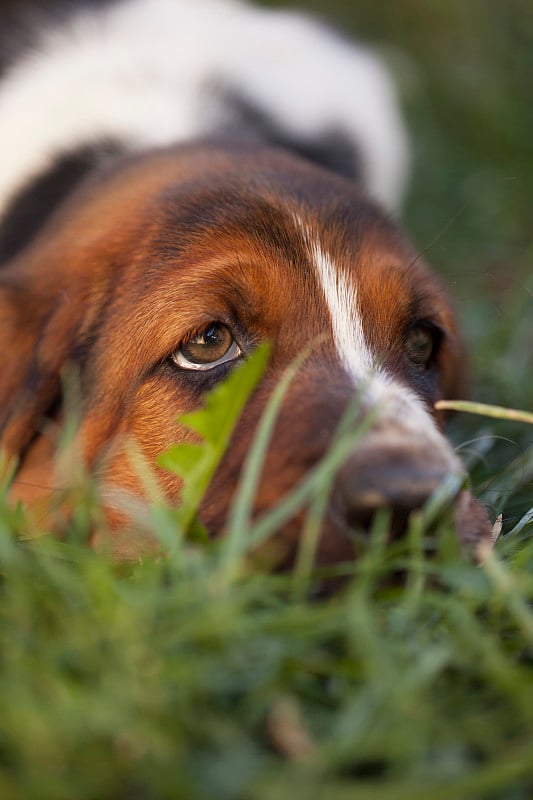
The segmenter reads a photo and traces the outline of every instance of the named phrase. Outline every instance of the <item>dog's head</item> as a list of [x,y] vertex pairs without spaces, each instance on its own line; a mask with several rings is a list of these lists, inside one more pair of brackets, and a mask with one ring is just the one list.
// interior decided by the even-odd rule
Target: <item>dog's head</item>
[[[31,500],[38,487],[51,488],[53,448],[42,434],[44,418],[59,413],[61,371],[71,361],[79,368],[83,401],[79,439],[82,455],[106,483],[138,492],[138,477],[119,443],[132,436],[152,464],[166,447],[189,436],[177,421],[178,415],[201,406],[203,396],[261,341],[271,341],[272,353],[266,375],[246,408],[202,507],[202,519],[214,535],[222,531],[232,492],[259,417],[281,373],[306,346],[311,351],[285,396],[255,502],[258,513],[274,504],[325,454],[349,400],[359,391],[363,409],[375,408],[373,424],[338,471],[324,523],[321,557],[329,561],[351,552],[350,534],[356,526],[366,526],[377,507],[391,507],[395,531],[403,530],[410,511],[421,506],[448,473],[461,474],[462,467],[443,435],[433,409],[435,399],[457,396],[462,383],[464,356],[450,304],[440,284],[403,239],[395,226],[349,182],[273,149],[201,143],[130,158],[89,181],[53,217],[40,236],[5,267],[0,276],[0,344],[5,357],[0,394],[0,427],[4,449],[21,460],[14,492]],[[467,492],[457,498],[456,525],[460,539],[468,543],[489,535],[488,519]],[[169,498],[179,493],[179,479],[161,472],[161,484]],[[297,541],[300,519],[293,519],[283,532],[289,545]]]

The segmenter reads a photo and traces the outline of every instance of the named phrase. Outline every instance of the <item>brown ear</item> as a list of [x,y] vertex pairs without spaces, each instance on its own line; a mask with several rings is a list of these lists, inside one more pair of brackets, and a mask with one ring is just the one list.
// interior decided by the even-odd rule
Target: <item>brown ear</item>
[[28,280],[25,274],[19,280],[11,279],[14,271],[7,268],[0,281],[0,351],[3,357],[2,377],[0,384],[0,447],[9,456],[21,457],[29,444],[41,428],[43,420],[51,410],[59,398],[61,369],[71,354],[77,338],[75,334],[80,314],[75,303],[69,300],[59,285],[55,291]]
[[138,241],[136,223],[145,219],[138,209],[139,201],[153,184],[162,184],[167,173],[149,171],[132,185],[127,169],[124,178],[121,171],[101,190],[101,177],[80,188],[71,199],[55,211],[47,224],[27,247],[0,268],[0,350],[2,361],[0,368],[0,448],[9,456],[22,458],[31,442],[42,429],[43,421],[57,405],[61,389],[61,372],[69,361],[78,362],[98,328],[98,320],[113,290],[117,266],[113,260]]

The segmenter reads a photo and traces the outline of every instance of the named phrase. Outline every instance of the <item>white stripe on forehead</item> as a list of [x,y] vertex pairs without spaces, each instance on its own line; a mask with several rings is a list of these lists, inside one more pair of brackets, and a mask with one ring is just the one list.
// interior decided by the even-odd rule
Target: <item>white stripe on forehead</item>
[[376,370],[376,365],[366,341],[357,302],[357,288],[349,283],[345,275],[339,271],[328,254],[324,252],[317,239],[312,239],[308,244],[331,317],[334,341],[341,363],[350,376],[358,382]]
[[330,314],[334,342],[340,362],[357,387],[362,391],[364,404],[381,406],[374,430],[387,429],[387,438],[396,435],[402,440],[406,437],[425,440],[429,446],[437,447],[446,461],[451,472],[458,473],[462,471],[459,461],[422,401],[411,389],[396,380],[381,367],[377,355],[372,353],[364,333],[361,314],[357,301],[357,288],[337,266],[323,248],[317,235],[296,215],[295,221],[299,231],[303,234],[309,255],[316,270],[321,288]]
[[338,269],[329,255],[324,250],[317,235],[305,224],[300,217],[296,216],[295,221],[299,230],[303,235],[312,262],[316,269],[319,280],[330,315],[335,346],[342,365],[356,384],[381,371],[372,354],[364,335],[361,317],[357,303],[357,287],[348,280],[347,276]]

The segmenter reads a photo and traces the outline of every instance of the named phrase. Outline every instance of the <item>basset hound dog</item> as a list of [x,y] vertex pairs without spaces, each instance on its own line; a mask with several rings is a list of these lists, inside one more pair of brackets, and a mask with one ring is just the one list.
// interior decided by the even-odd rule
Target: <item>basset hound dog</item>
[[[81,397],[76,444],[79,456],[101,485],[142,496],[140,479],[123,443],[133,440],[151,466],[164,449],[189,437],[177,417],[202,405],[204,395],[265,340],[272,346],[268,368],[235,427],[232,440],[200,507],[200,518],[213,536],[222,534],[239,473],[265,406],[284,371],[306,346],[310,349],[283,400],[255,499],[254,514],[261,515],[288,493],[327,452],[345,410],[356,393],[363,412],[372,410],[372,422],[338,469],[324,516],[318,557],[324,564],[351,557],[354,531],[367,530],[377,509],[390,508],[392,533],[402,534],[412,511],[420,508],[448,475],[464,475],[464,468],[444,435],[435,400],[460,396],[465,375],[465,353],[446,289],[401,233],[395,219],[408,173],[408,146],[391,81],[378,56],[302,14],[261,9],[226,0],[80,0],[42,4],[21,0],[8,5],[0,42],[0,345],[4,360],[0,376],[0,446],[17,467],[11,494],[29,505],[52,495],[66,479],[55,467],[58,430],[63,418],[62,374],[73,364],[79,377]],[[491,537],[488,515],[464,487],[454,499],[454,522],[459,540],[469,547]],[[135,557],[139,542],[108,500],[106,510],[112,529],[122,528],[113,549],[117,558]],[[179,498],[180,480],[173,474],[157,469],[161,489],[171,502]],[[303,511],[279,532],[290,550],[297,546]]]

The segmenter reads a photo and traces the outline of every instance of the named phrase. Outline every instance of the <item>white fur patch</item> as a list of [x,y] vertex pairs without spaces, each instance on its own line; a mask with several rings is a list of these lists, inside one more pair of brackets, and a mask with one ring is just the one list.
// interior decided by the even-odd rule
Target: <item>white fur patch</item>
[[36,47],[6,74],[0,90],[0,215],[15,191],[50,163],[58,152],[107,137],[119,139],[133,149],[164,145],[218,130],[222,110],[212,89],[217,85],[238,91],[288,131],[307,140],[335,128],[350,138],[361,159],[369,192],[393,211],[398,207],[404,189],[407,167],[406,135],[390,79],[378,58],[362,47],[349,44],[303,15],[253,8],[226,0],[126,0],[108,8],[79,13],[59,30],[44,30]]
[[382,377],[381,370],[369,347],[364,334],[362,320],[357,301],[357,288],[337,266],[322,246],[319,236],[303,220],[299,215],[295,213],[294,222],[299,233],[303,236],[310,260],[315,268],[319,285],[322,290],[330,315],[333,337],[340,363],[356,385],[376,381]]
[[369,377],[376,367],[365,339],[361,318],[357,305],[357,291],[355,286],[349,284],[344,274],[338,270],[327,253],[322,248],[317,238],[312,238],[308,244],[330,314],[334,340],[339,358],[344,368],[356,383]]
[[333,338],[340,363],[361,392],[364,406],[378,408],[378,415],[373,428],[373,436],[385,432],[389,444],[395,439],[405,443],[406,439],[422,441],[429,447],[436,448],[450,472],[459,474],[463,471],[459,460],[437,427],[435,421],[420,398],[410,389],[385,371],[379,362],[379,357],[373,353],[365,337],[362,320],[362,311],[357,304],[357,288],[337,266],[323,248],[317,235],[312,234],[299,216],[294,219],[298,229],[304,236],[310,257],[315,267],[318,278],[330,315]]

